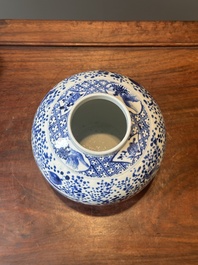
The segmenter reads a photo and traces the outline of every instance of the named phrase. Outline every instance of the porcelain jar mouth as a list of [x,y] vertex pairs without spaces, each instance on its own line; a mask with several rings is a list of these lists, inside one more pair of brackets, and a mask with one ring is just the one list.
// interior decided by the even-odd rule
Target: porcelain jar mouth
[[69,114],[68,121],[68,130],[69,136],[71,141],[78,150],[86,154],[94,156],[102,156],[109,155],[116,152],[122,148],[127,141],[130,135],[131,127],[131,118],[128,110],[126,106],[117,98],[111,95],[103,93],[93,93],[95,94],[88,95],[76,101]]

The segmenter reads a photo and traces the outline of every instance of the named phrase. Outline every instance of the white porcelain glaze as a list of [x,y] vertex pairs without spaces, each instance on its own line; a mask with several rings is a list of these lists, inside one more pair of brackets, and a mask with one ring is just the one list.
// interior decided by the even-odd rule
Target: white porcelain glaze
[[87,204],[96,205],[110,204],[131,197],[144,188],[153,178],[161,163],[165,146],[165,130],[163,118],[158,106],[148,92],[141,86],[134,81],[124,76],[114,73],[102,71],[93,71],[80,73],[62,81],[49,92],[41,103],[36,113],[32,129],[32,146],[35,159],[46,180],[58,191],[63,195],[75,201]]

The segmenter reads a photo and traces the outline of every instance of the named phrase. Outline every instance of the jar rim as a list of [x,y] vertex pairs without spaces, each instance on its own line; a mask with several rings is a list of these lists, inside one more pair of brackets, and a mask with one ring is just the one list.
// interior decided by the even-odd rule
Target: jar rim
[[[99,156],[110,155],[121,149],[127,141],[130,135],[131,127],[131,119],[130,114],[127,108],[123,102],[119,99],[112,95],[111,95],[104,93],[94,93],[83,97],[76,101],[69,114],[68,119],[68,132],[71,141],[78,150],[86,154],[94,156]],[[111,148],[103,151],[98,151],[89,149],[81,145],[76,139],[72,131],[72,127],[71,125],[73,116],[78,109],[80,107],[84,104],[88,102],[96,99],[100,99],[109,101],[116,105],[122,112],[125,118],[126,122],[126,130],[124,136],[118,144]]]

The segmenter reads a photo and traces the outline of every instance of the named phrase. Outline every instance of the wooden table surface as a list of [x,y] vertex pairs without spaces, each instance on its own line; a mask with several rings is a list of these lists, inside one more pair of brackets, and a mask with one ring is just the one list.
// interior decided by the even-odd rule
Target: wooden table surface
[[[130,264],[153,265],[198,264],[198,221],[197,199],[198,155],[198,22],[113,22],[1,20],[0,25],[0,265],[78,265],[109,264],[113,265]],[[57,194],[44,179],[36,165],[31,151],[31,127],[36,109],[47,92],[60,81],[73,74],[94,69],[113,71],[131,77],[145,87],[152,95],[160,106],[166,123],[167,137],[166,152],[159,172],[150,185],[138,195],[124,202],[112,206],[92,207],[73,202]]]

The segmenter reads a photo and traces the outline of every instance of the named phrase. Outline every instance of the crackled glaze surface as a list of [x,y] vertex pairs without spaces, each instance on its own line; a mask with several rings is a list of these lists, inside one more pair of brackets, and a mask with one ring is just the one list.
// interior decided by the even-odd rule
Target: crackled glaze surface
[[[165,144],[165,129],[162,115],[156,103],[147,91],[141,86],[132,80],[119,74],[102,71],[92,71],[90,72],[80,73],[62,81],[48,93],[41,103],[36,113],[32,129],[32,144],[34,156],[39,168],[49,183],[62,194],[73,200],[87,204],[100,205],[116,202],[127,198],[134,195],[145,187],[154,176],[160,165],[163,155]],[[88,95],[96,94],[102,93],[114,96],[122,102],[128,110],[131,118],[131,130],[130,135],[126,143],[121,149],[114,153],[98,156],[86,154],[76,148],[70,138],[68,131],[68,117],[71,110],[78,100]]]

